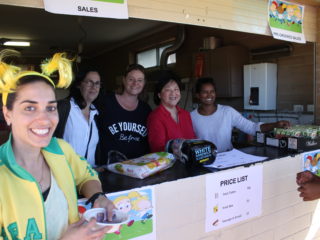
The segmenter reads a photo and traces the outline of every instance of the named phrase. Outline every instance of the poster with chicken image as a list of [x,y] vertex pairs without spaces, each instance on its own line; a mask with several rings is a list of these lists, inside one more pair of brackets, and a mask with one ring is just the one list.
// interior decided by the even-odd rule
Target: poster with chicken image
[[306,43],[303,28],[304,6],[296,3],[277,0],[268,0],[268,20],[271,31],[274,38],[277,39],[293,42]]
[[303,171],[309,171],[319,176],[320,176],[320,150],[317,150],[308,152],[302,154],[302,167]]

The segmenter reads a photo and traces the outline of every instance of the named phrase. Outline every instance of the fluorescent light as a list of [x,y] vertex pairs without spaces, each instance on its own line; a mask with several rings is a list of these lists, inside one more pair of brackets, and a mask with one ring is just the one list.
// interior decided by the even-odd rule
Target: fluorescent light
[[27,47],[30,46],[30,42],[22,41],[7,41],[2,45],[9,46],[23,46]]

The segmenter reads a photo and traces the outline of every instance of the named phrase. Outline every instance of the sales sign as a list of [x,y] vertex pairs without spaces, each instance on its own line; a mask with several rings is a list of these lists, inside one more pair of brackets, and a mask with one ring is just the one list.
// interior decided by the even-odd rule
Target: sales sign
[[45,10],[52,13],[72,15],[99,17],[111,18],[126,19],[128,18],[128,13],[127,0],[44,0],[44,4]]
[[206,232],[213,231],[250,218],[258,216],[261,214],[262,202],[262,191],[263,169],[262,165],[255,166],[227,171],[223,171],[207,175],[206,180]]

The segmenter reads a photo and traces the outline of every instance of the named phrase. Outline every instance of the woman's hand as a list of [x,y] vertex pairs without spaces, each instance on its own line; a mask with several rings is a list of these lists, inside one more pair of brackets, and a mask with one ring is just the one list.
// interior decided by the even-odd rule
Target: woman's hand
[[117,209],[116,208],[112,201],[107,198],[106,196],[101,195],[94,201],[93,208],[105,208],[107,211],[108,216],[108,221],[112,221],[113,211],[113,209]]
[[82,219],[77,222],[73,224],[69,225],[66,231],[60,239],[61,240],[98,240],[102,239],[107,232],[107,231],[112,227],[108,226],[102,228],[96,229],[96,221],[93,217],[88,224],[86,223],[84,219]]

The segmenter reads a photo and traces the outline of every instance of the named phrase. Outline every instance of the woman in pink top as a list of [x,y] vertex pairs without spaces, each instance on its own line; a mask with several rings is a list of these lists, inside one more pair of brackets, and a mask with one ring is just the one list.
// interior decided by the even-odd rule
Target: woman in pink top
[[181,98],[180,87],[181,89],[181,83],[179,77],[172,72],[164,69],[157,74],[158,81],[155,88],[154,99],[155,104],[159,105],[156,109],[151,112],[148,118],[147,124],[149,145],[152,152],[164,151],[167,141],[178,138],[189,139],[196,138],[193,130],[191,118],[189,112],[179,107],[178,104]]

